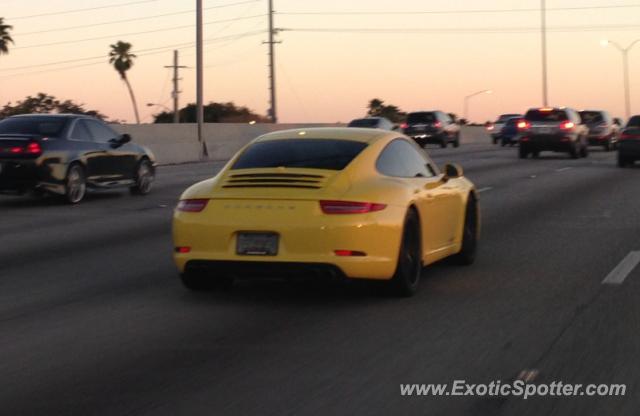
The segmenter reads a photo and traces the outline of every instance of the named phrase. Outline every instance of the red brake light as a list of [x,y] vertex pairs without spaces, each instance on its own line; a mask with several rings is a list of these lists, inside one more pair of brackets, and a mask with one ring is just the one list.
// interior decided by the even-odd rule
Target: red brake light
[[10,153],[14,154],[18,154],[22,153],[24,149],[21,147],[15,146],[17,147],[11,147],[10,149]]
[[39,143],[35,142],[31,142],[27,145],[26,149],[26,153],[34,155],[38,155],[42,153],[42,149]]
[[355,256],[359,257],[366,256],[366,253],[360,251],[346,250],[335,250],[334,252],[336,256],[347,257],[351,256]]
[[440,128],[442,125],[443,124],[439,121],[435,121],[437,122],[433,123],[433,126],[437,128]]
[[519,120],[517,124],[517,128],[520,130],[528,130],[530,127],[531,126],[529,122],[525,120]]
[[569,121],[563,121],[565,122],[561,123],[560,128],[564,130],[570,130],[574,128],[575,126],[575,124],[573,122]]
[[357,214],[373,212],[382,210],[386,208],[386,204],[373,203],[367,202],[335,201],[328,201],[324,200],[319,203],[324,214]]
[[191,247],[185,246],[181,246],[183,247],[176,247],[175,250],[177,253],[184,254],[188,253],[191,251]]
[[401,129],[406,129],[408,128],[408,124],[407,123],[403,123],[400,125]]
[[625,140],[640,139],[640,134],[636,134],[622,133],[620,136],[620,140]]
[[199,212],[203,211],[207,204],[209,200],[207,199],[187,199],[185,200],[181,200],[178,204],[176,209],[179,211],[188,212]]

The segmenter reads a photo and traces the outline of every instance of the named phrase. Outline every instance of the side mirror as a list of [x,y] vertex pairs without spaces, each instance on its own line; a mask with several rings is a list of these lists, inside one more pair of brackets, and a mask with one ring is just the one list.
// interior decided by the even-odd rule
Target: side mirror
[[121,146],[131,141],[131,136],[128,134],[122,134],[120,137],[111,139],[110,138],[109,143],[110,143],[112,148],[116,148]]
[[444,168],[444,179],[448,180],[458,178],[463,176],[463,171],[462,167],[457,164],[446,164]]

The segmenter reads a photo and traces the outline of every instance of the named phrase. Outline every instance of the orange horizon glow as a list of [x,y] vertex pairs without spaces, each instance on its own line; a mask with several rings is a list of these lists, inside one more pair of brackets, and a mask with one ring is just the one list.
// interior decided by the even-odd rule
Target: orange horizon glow
[[[523,112],[529,107],[542,105],[539,20],[537,11],[463,14],[469,10],[538,8],[539,0],[520,1],[492,0],[483,1],[459,0],[444,4],[414,0],[400,0],[391,4],[377,0],[313,1],[275,0],[277,29],[357,29],[355,33],[283,31],[277,36],[283,43],[276,46],[278,106],[279,122],[345,122],[365,114],[368,101],[377,97],[406,111],[437,109],[463,115],[464,97],[477,91],[492,90],[492,94],[481,94],[469,99],[469,119],[478,122],[494,119],[498,114]],[[126,88],[108,62],[109,45],[120,40],[130,42],[139,56],[128,75],[135,91],[143,122],[151,122],[151,115],[171,106],[171,69],[174,44],[180,49],[181,64],[191,67],[181,71],[181,106],[195,101],[195,51],[189,44],[195,40],[195,13],[176,13],[195,9],[195,1],[155,0],[144,1],[68,0],[50,1],[40,0],[4,0],[0,14],[13,28],[9,55],[0,55],[0,106],[42,92],[83,104],[117,120],[133,121],[133,112]],[[604,38],[625,46],[640,38],[636,18],[640,8],[616,7],[638,4],[631,1],[557,0],[547,7],[573,9],[548,11],[549,105],[587,109],[605,109],[618,118],[625,116],[621,53],[613,47],[602,47]],[[265,115],[268,107],[267,48],[261,43],[267,39],[266,1],[205,0],[205,39],[211,39],[205,46],[205,101],[233,102]],[[631,104],[632,113],[640,113],[640,80],[634,75],[640,65],[640,44],[629,53]],[[461,13],[429,14],[362,14],[357,12],[414,12],[454,10]],[[336,15],[285,13],[304,12],[356,12]],[[85,8],[100,8],[92,11],[50,14]],[[581,10],[582,6],[606,6],[611,8]],[[134,3],[123,7],[103,8],[99,6]],[[103,23],[141,18],[146,19],[112,24]],[[229,7],[213,8],[238,3]]]

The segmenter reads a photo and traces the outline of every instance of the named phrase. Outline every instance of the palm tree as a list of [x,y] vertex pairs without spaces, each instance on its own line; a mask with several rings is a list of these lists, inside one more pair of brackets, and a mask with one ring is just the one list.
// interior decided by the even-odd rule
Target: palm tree
[[138,110],[138,108],[133,90],[125,73],[133,66],[133,61],[136,57],[136,55],[130,52],[132,45],[126,42],[119,41],[115,44],[110,45],[109,59],[109,63],[113,65],[115,69],[119,74],[121,78],[125,83],[128,89],[132,102],[137,124],[140,124],[140,120]]
[[4,24],[4,18],[0,17],[0,55],[4,54],[8,54],[9,50],[8,43],[15,43],[9,33],[13,28],[12,26]]

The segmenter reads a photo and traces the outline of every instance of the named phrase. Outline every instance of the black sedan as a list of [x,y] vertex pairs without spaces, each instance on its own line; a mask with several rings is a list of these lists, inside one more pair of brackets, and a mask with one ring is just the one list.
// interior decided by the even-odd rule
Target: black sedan
[[635,161],[640,160],[640,115],[631,116],[627,125],[621,133],[618,148],[618,166],[625,167],[634,163]]
[[0,192],[21,194],[31,191],[52,193],[63,196],[67,202],[74,204],[80,202],[84,197],[88,188],[104,189],[127,187],[135,194],[146,194],[150,191],[155,175],[155,158],[148,149],[132,143],[129,134],[119,134],[102,121],[89,116],[60,114],[16,115],[0,121]]

